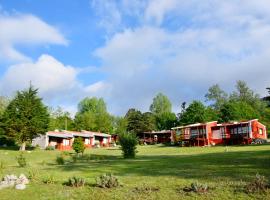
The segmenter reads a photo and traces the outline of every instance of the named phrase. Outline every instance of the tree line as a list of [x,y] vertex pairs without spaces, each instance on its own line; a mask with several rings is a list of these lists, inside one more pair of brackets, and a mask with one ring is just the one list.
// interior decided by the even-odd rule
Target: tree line
[[172,103],[166,95],[159,93],[154,97],[152,103],[149,107],[149,111],[143,112],[135,108],[130,108],[124,116],[113,116],[107,110],[107,106],[103,98],[91,97],[87,97],[80,101],[78,105],[78,110],[74,118],[71,114],[60,107],[52,108],[45,106],[38,94],[38,90],[30,86],[27,90],[19,91],[12,100],[5,97],[0,97],[0,144],[16,142],[24,149],[27,142],[31,142],[37,135],[42,134],[49,130],[71,130],[78,131],[85,130],[98,131],[113,134],[113,133],[120,134],[129,132],[136,133],[157,130],[168,130],[175,126],[212,121],[226,122],[238,120],[247,120],[255,118],[259,119],[263,123],[270,127],[270,118],[269,97],[262,98],[247,86],[244,81],[237,81],[234,91],[229,94],[220,88],[218,84],[211,86],[206,93],[204,102],[195,100],[190,103],[182,102],[177,114],[172,111]]

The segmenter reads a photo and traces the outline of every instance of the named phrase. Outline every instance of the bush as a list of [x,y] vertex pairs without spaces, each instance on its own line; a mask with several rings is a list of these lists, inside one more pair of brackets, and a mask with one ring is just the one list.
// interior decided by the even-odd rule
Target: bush
[[25,159],[24,155],[22,151],[19,155],[19,156],[16,157],[19,167],[25,167],[27,164],[26,157]]
[[201,184],[197,182],[193,183],[192,183],[190,187],[185,187],[183,190],[183,191],[188,192],[203,193],[204,193],[208,192],[209,188],[207,184]]
[[48,146],[44,149],[46,150],[50,150],[48,151],[55,150],[55,147],[53,146]]
[[65,160],[63,156],[64,155],[60,155],[56,157],[56,163],[59,165],[64,165],[65,164]]
[[97,187],[106,188],[110,188],[122,186],[119,181],[117,177],[116,177],[111,174],[103,174],[105,175],[101,175],[101,176],[96,178],[96,185]]
[[81,137],[78,137],[77,139],[76,137],[72,145],[73,150],[78,154],[80,153],[84,154],[83,153],[85,149],[84,143]]
[[56,182],[54,175],[51,174],[49,175],[44,178],[43,178],[42,182],[46,184],[55,184]]
[[143,185],[139,187],[135,187],[133,191],[133,192],[145,194],[151,194],[151,193],[159,191],[160,189],[159,187],[146,185],[147,184],[143,184]]
[[40,178],[38,178],[39,172],[37,169],[33,168],[32,168],[28,170],[28,178],[32,181],[36,181]]
[[86,181],[84,180],[86,179],[79,177],[74,177],[76,176],[69,178],[67,182],[66,181],[65,185],[73,187],[82,187],[84,186]]
[[120,143],[124,158],[135,158],[137,145],[138,145],[138,140],[135,134],[133,133],[126,133],[128,134],[123,134],[119,135],[119,143]]
[[266,192],[266,191],[269,187],[269,185],[267,179],[265,177],[258,174],[256,174],[256,176],[254,180],[245,186],[245,192],[248,193],[265,192]]

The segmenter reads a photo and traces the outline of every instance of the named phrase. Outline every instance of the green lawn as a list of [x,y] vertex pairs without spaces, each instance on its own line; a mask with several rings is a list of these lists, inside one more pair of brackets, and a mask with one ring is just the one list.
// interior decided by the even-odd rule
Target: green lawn
[[[28,174],[29,171],[35,172],[36,179],[30,183],[26,190],[20,191],[13,189],[6,189],[0,190],[0,199],[17,199],[94,199],[184,199],[270,199],[270,189],[266,193],[258,194],[246,194],[240,190],[248,182],[252,180],[257,173],[261,174],[270,179],[270,145],[229,147],[207,147],[209,148],[195,147],[184,148],[176,147],[167,147],[157,145],[153,146],[139,146],[137,158],[133,160],[124,160],[121,156],[121,152],[118,148],[98,149],[87,150],[85,154],[91,155],[93,159],[81,161],[81,160],[76,163],[71,162],[71,158],[66,156],[67,163],[64,165],[57,165],[55,161],[56,157],[61,152],[57,151],[45,151],[39,150],[25,153],[28,163],[28,167],[24,168],[19,168],[15,158],[18,154],[18,151],[0,149],[0,160],[5,164],[5,168],[0,171],[1,175],[13,173],[18,175],[22,172]],[[95,177],[104,173],[112,173],[118,176],[124,187],[113,189],[103,189],[92,186],[95,182]],[[197,181],[208,185],[213,188],[209,193],[205,194],[186,193],[181,189]],[[86,178],[89,185],[82,188],[73,188],[62,185],[66,180],[74,175]],[[140,191],[136,191],[134,187],[145,187],[143,186],[159,187],[159,191],[146,192]],[[49,175],[53,175],[57,182],[54,184],[46,184],[41,181]]]

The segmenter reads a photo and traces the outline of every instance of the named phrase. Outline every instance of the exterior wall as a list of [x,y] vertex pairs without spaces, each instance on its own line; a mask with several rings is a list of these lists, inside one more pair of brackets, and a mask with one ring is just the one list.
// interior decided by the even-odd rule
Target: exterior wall
[[252,135],[252,139],[256,139],[258,138],[263,139],[267,139],[267,135],[266,128],[264,125],[257,121],[253,120],[252,122],[251,120]]
[[38,145],[41,149],[45,149],[48,145],[48,137],[45,135],[41,135],[39,136],[34,139],[33,138],[32,145],[32,146],[36,146]]
[[[191,125],[184,127],[179,127],[179,129],[173,131],[173,141],[184,141],[186,146],[202,146],[206,145],[235,144],[250,144],[253,139],[267,139],[267,134],[266,127],[255,119],[256,120],[245,121],[247,122],[220,124],[218,126],[217,122],[210,122],[205,124]],[[204,135],[199,131],[199,135],[196,135],[196,129],[200,130],[204,127],[206,134]],[[180,136],[176,133],[181,132]]]

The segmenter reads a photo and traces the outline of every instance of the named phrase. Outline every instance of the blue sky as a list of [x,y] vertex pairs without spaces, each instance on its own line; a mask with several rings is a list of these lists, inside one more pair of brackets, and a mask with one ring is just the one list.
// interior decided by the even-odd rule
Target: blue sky
[[189,0],[82,0],[78,1],[68,0],[36,0],[0,0],[0,95],[12,96],[16,90],[20,90],[28,86],[30,81],[37,87],[46,104],[50,106],[60,106],[75,114],[77,104],[81,99],[87,96],[103,97],[106,101],[110,112],[119,115],[123,114],[132,107],[147,111],[154,96],[159,92],[165,93],[172,101],[174,111],[179,111],[180,104],[184,101],[190,102],[195,99],[204,100],[204,95],[210,86],[217,83],[227,91],[231,91],[235,84],[236,80],[244,80],[261,95],[267,94],[265,88],[270,86],[268,75],[270,71],[270,3],[266,0],[257,1],[249,0]]

